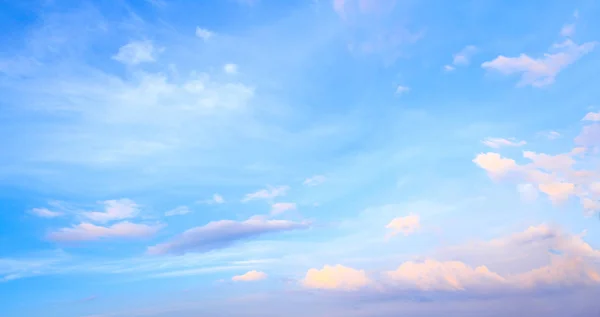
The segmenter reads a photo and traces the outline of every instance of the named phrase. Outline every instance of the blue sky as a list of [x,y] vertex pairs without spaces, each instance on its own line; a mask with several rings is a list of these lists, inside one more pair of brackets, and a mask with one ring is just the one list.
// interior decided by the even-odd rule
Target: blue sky
[[0,306],[5,317],[234,316],[465,316],[505,316],[525,312],[550,316],[590,316],[600,311],[597,299],[600,276],[600,104],[599,77],[600,5],[594,1],[463,1],[361,0],[85,1],[1,1],[0,6],[0,175]]

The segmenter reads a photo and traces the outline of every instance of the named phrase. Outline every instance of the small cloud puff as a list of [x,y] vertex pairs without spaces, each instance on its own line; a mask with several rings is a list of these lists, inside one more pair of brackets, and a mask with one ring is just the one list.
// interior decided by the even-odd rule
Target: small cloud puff
[[403,217],[398,217],[392,220],[386,225],[386,229],[393,230],[388,234],[388,238],[392,237],[400,233],[404,234],[406,236],[413,233],[420,228],[420,220],[418,215],[410,215]]
[[364,270],[358,270],[340,265],[339,264],[334,266],[325,265],[321,270],[313,268],[308,271],[302,283],[305,287],[310,288],[332,290],[343,290],[348,291],[357,290],[370,284],[370,281]]
[[39,217],[46,218],[54,218],[64,216],[63,212],[56,211],[52,211],[46,208],[34,208],[30,210],[30,213]]
[[162,50],[160,49],[156,49],[151,41],[145,40],[143,41],[133,41],[121,47],[117,53],[112,58],[115,60],[128,65],[137,65],[143,63],[154,62],[157,54]]
[[266,273],[254,270],[253,270],[244,274],[235,276],[232,277],[232,281],[237,282],[246,282],[257,281],[266,279],[268,275]]
[[196,31],[195,32],[196,36],[204,40],[205,41],[207,41],[214,36],[214,33],[210,31],[207,29],[199,27],[196,27]]
[[238,67],[237,65],[232,63],[229,63],[224,65],[223,70],[228,74],[236,74],[238,71]]

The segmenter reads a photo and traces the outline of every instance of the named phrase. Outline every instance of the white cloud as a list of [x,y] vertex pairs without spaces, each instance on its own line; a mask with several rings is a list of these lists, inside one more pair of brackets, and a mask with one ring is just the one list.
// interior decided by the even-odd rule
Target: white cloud
[[272,215],[276,215],[292,210],[296,210],[297,206],[296,203],[275,203],[271,205],[271,213]]
[[112,58],[122,63],[129,65],[137,65],[143,63],[154,62],[156,58],[156,54],[160,52],[160,49],[158,50],[154,47],[151,41],[145,40],[143,41],[134,41],[127,44],[121,47],[116,55],[115,54]]
[[195,33],[197,37],[201,38],[205,41],[206,41],[213,37],[214,35],[215,34],[207,29],[196,27]]
[[470,62],[471,57],[477,52],[477,48],[473,45],[468,45],[459,52],[454,55],[453,58],[453,65],[457,66],[461,66],[468,65]]
[[455,67],[454,67],[450,65],[445,65],[444,68],[445,71],[449,72],[455,70]]
[[263,280],[267,278],[267,274],[263,272],[253,270],[244,274],[235,276],[232,277],[232,281],[239,282],[247,282]]
[[500,154],[491,152],[487,153],[481,153],[477,155],[473,161],[475,163],[480,167],[487,171],[490,176],[495,177],[500,177],[505,175],[509,172],[514,170],[518,167],[514,160],[502,157]]
[[191,212],[190,208],[186,206],[179,206],[175,208],[166,212],[165,211],[165,216],[170,216],[183,215],[187,214]]
[[226,73],[231,74],[236,74],[238,71],[238,67],[237,65],[232,63],[227,63],[229,64],[225,64],[223,68]]
[[104,223],[115,220],[119,220],[132,218],[136,217],[139,213],[139,206],[133,201],[129,199],[121,199],[117,200],[108,200],[101,203],[104,205],[104,212],[98,212],[95,211],[91,212],[85,212],[81,213],[82,216],[91,220],[95,222]]
[[267,200],[275,198],[280,196],[284,196],[290,188],[287,186],[279,186],[275,187],[269,186],[266,188],[252,193],[246,194],[242,200],[243,203],[248,201],[262,199]]
[[161,226],[152,226],[127,222],[121,222],[107,227],[94,225],[89,223],[82,223],[70,228],[63,228],[48,235],[49,240],[64,242],[89,241],[102,239],[119,238],[135,238],[148,237],[160,230]]
[[501,138],[486,138],[482,143],[489,147],[495,148],[499,148],[504,146],[513,147],[519,147],[524,145],[527,143],[524,141],[518,141],[513,138],[509,139]]
[[304,180],[303,184],[309,186],[315,186],[320,184],[326,181],[326,177],[322,175],[315,175]]
[[600,112],[590,112],[586,114],[582,120],[583,121],[600,121]]
[[420,228],[420,220],[418,215],[410,215],[408,216],[395,218],[388,223],[385,228],[391,230],[387,237],[391,237],[401,233],[407,236],[413,233]]
[[352,291],[357,290],[368,285],[370,281],[364,270],[358,270],[338,264],[334,266],[326,265],[321,269],[317,269],[313,268],[308,270],[302,282],[303,285],[308,288]]
[[31,209],[30,213],[43,218],[54,218],[64,216],[63,212],[56,211],[52,211],[46,208],[35,208]]
[[563,42],[555,44],[551,47],[550,51],[539,58],[533,58],[525,54],[515,57],[508,57],[501,55],[491,61],[482,63],[482,68],[489,70],[495,70],[504,75],[519,74],[522,76],[517,86],[523,86],[530,85],[536,87],[542,87],[553,83],[557,75],[566,67],[593,50],[597,43],[595,42],[589,42],[579,45],[568,39]]
[[406,93],[410,91],[410,88],[405,86],[400,85],[398,86],[397,86],[396,90],[396,94],[402,94]]

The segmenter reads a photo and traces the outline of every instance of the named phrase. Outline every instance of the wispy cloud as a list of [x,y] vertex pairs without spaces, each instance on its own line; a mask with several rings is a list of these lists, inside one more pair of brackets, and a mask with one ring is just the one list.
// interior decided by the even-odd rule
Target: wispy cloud
[[48,239],[59,242],[66,242],[89,241],[104,239],[123,238],[139,238],[148,237],[153,235],[162,227],[159,225],[152,226],[143,224],[138,224],[127,222],[120,222],[107,227],[94,225],[89,223],[84,223],[68,228],[63,228],[49,234]]
[[519,141],[513,138],[508,139],[502,138],[486,138],[486,139],[482,141],[482,143],[489,147],[493,148],[510,147],[518,147],[523,146],[527,144],[526,141]]
[[301,223],[282,220],[267,220],[252,218],[245,221],[240,222],[229,220],[224,220],[211,222],[206,225],[190,229],[168,242],[149,247],[147,251],[151,254],[184,254],[188,252],[206,252],[217,249],[226,248],[240,241],[256,238],[264,234],[282,232],[301,229],[305,229],[309,227],[309,223]]
[[179,206],[177,207],[166,212],[165,211],[165,216],[172,216],[183,215],[187,214],[191,212],[190,208],[186,206]]
[[214,33],[211,31],[207,29],[199,27],[196,27],[195,35],[200,38],[204,40],[204,41],[208,41],[210,39],[214,36]]
[[30,213],[39,217],[46,218],[54,218],[64,216],[63,212],[56,211],[52,211],[46,208],[34,208],[30,210]]
[[319,185],[325,182],[326,181],[326,177],[322,175],[315,175],[313,176],[308,178],[303,181],[303,184],[309,186],[314,186]]
[[579,45],[568,38],[562,42],[553,44],[548,53],[539,58],[533,58],[526,54],[522,54],[517,57],[508,57],[501,55],[494,59],[481,64],[482,68],[489,70],[493,70],[505,75],[520,74],[521,78],[517,85],[522,86],[530,85],[536,87],[542,87],[554,83],[556,76],[565,68],[593,50],[597,44],[596,42],[587,42]]
[[242,200],[242,202],[246,202],[254,200],[267,200],[286,195],[287,191],[289,190],[289,186],[278,186],[274,187],[270,186],[265,189],[260,190],[252,193],[246,194]]

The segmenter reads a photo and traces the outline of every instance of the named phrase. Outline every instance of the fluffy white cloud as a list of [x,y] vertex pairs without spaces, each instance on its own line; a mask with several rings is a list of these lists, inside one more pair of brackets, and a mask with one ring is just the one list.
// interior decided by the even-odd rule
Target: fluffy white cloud
[[317,269],[313,268],[308,270],[302,282],[303,286],[310,288],[336,290],[343,290],[350,291],[359,289],[368,285],[370,281],[364,270],[358,270],[348,267],[343,266],[338,264],[333,266],[326,265],[321,269]]
[[160,230],[161,226],[152,226],[127,222],[121,222],[107,227],[94,225],[89,223],[82,223],[70,228],[63,228],[48,235],[49,240],[64,242],[89,241],[94,240],[116,238],[138,238],[151,236]]
[[80,215],[92,221],[101,223],[110,222],[108,221],[127,219],[136,217],[139,213],[139,206],[133,201],[129,199],[119,199],[117,200],[108,200],[101,203],[104,205],[104,211],[102,212],[92,211],[94,212],[84,212]]
[[315,175],[313,176],[308,178],[304,180],[303,184],[309,186],[315,186],[320,184],[326,181],[326,177],[322,175]]
[[489,147],[494,148],[498,148],[507,146],[508,147],[518,147],[526,145],[526,141],[518,141],[513,138],[509,139],[501,138],[486,138],[486,139],[482,141],[482,143]]
[[232,63],[227,63],[229,64],[225,64],[223,68],[224,71],[229,74],[236,74],[238,71],[238,67],[237,65]]
[[247,201],[263,199],[266,200],[272,199],[280,196],[284,196],[290,188],[287,186],[280,186],[274,187],[270,186],[265,189],[260,190],[252,193],[246,194],[242,200],[242,202],[247,202]]
[[515,170],[518,166],[514,160],[502,157],[499,153],[488,152],[486,153],[481,153],[476,156],[473,162],[483,169],[486,170],[491,177],[499,177],[503,176],[509,172]]
[[63,212],[56,211],[52,211],[46,208],[34,208],[32,209],[31,209],[30,213],[39,217],[46,218],[54,218],[64,216]]
[[154,62],[157,54],[162,50],[156,49],[151,41],[146,40],[144,41],[134,41],[127,44],[123,46],[119,49],[118,53],[113,56],[113,59],[125,64],[131,65],[135,65],[143,63]]
[[196,27],[195,33],[197,37],[198,37],[206,41],[213,37],[214,35],[214,33],[207,29],[199,27]]
[[232,281],[239,282],[247,282],[263,280],[267,278],[267,274],[263,272],[253,270],[244,274],[235,276],[232,277]]
[[572,40],[568,39],[563,42],[555,44],[551,47],[550,51],[539,58],[533,58],[525,54],[515,57],[508,57],[501,55],[493,60],[482,63],[483,68],[489,70],[494,70],[504,75],[519,74],[522,76],[517,86],[530,85],[536,87],[542,87],[553,83],[557,75],[565,68],[593,50],[597,43],[595,42],[589,42],[579,45],[575,43]]
[[392,230],[388,235],[388,237],[391,237],[401,233],[406,236],[413,233],[420,228],[420,220],[418,215],[410,215],[408,216],[395,218],[386,225],[386,229]]
[[165,216],[170,216],[183,215],[187,214],[191,212],[190,208],[186,206],[179,206],[175,208],[166,212],[165,211]]
[[287,211],[296,210],[297,207],[296,203],[275,203],[271,205],[271,214],[273,215],[277,215],[283,213]]

